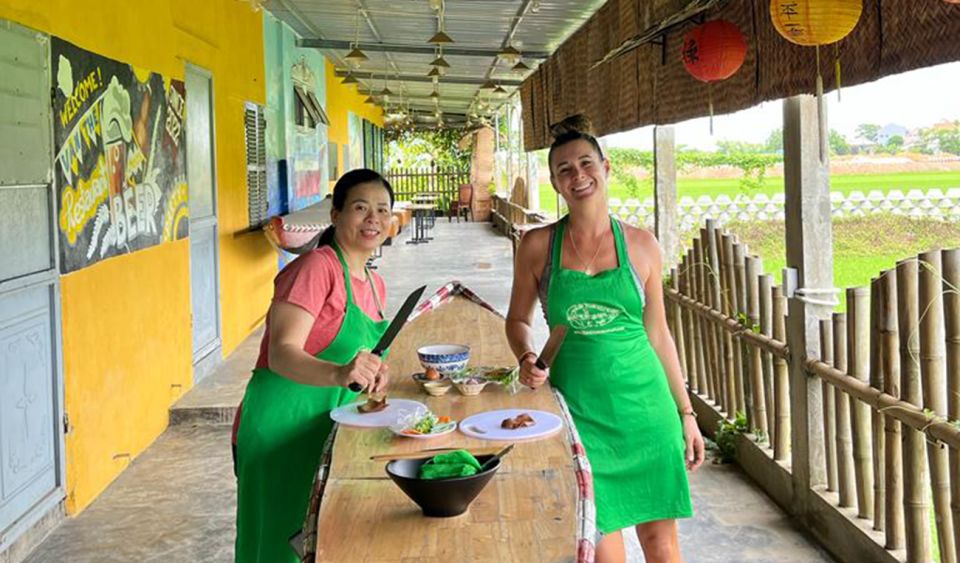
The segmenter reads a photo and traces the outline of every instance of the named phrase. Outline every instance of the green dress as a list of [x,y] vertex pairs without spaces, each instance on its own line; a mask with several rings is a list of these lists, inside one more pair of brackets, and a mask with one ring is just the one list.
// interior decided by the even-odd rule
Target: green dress
[[568,405],[592,469],[598,531],[607,534],[638,523],[693,516],[684,458],[685,448],[681,422],[663,366],[648,339],[643,322],[644,294],[630,264],[624,235],[618,221],[611,220],[619,267],[592,275],[561,267],[562,245],[567,221],[566,216],[555,227],[546,309],[549,325],[567,324],[568,333],[551,370],[550,383],[561,392]]
[[[245,393],[237,442],[238,498],[235,558],[236,562],[261,562],[278,563],[300,561],[288,541],[303,525],[313,481],[319,466],[321,453],[333,425],[329,415],[331,410],[355,399],[358,394],[343,387],[319,387],[297,383],[268,369],[259,368],[254,371]],[[344,271],[347,301],[346,311],[341,328],[330,345],[315,357],[341,366],[349,363],[361,349],[372,349],[388,326],[388,321],[374,321],[353,302],[349,270],[339,249],[334,245]]]

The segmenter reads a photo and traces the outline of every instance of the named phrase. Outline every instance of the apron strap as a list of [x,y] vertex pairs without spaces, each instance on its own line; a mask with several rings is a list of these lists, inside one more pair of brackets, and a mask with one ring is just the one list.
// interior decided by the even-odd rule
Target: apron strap
[[619,220],[611,216],[611,225],[614,237],[617,254],[618,265],[618,269],[623,270],[630,270],[632,276],[632,268],[623,230]]
[[[348,266],[337,244],[334,241],[331,245],[334,249],[341,264],[344,274],[344,280],[347,299],[347,307],[354,303],[352,292],[351,278]],[[365,266],[364,272],[371,289],[377,310],[381,320],[385,319],[385,315],[378,292],[369,270]]]
[[554,230],[554,244],[552,245],[551,272],[551,277],[555,271],[562,267],[562,246],[565,228],[569,215],[566,215],[556,222],[556,227]]

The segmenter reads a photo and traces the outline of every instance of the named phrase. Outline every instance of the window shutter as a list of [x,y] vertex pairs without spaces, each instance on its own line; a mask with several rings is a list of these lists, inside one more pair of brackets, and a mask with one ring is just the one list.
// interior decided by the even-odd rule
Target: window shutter
[[254,229],[266,222],[268,205],[267,196],[265,133],[266,123],[262,106],[250,103],[246,103],[245,108],[244,124],[245,131],[249,226]]

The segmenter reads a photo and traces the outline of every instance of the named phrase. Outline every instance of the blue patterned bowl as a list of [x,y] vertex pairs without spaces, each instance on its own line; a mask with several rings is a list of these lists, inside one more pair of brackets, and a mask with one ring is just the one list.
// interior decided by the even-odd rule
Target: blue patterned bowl
[[470,353],[470,349],[467,345],[449,344],[441,344],[421,347],[417,351],[418,357],[422,366],[426,369],[432,367],[438,370],[441,374],[446,375],[461,371],[466,368],[469,360]]

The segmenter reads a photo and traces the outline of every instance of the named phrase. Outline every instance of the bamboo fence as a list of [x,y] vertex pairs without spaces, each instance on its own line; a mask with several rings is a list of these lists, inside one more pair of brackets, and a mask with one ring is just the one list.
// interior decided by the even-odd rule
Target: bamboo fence
[[[886,549],[905,551],[907,562],[929,562],[936,537],[942,563],[958,563],[957,545],[960,541],[960,284],[960,249],[928,252],[899,262],[895,268],[881,273],[866,286],[846,290],[847,310],[820,322],[820,357],[807,357],[802,364],[822,385],[822,445],[827,497],[839,507],[849,507],[864,524],[883,534]],[[788,463],[791,449],[789,351],[787,344],[786,297],[761,264],[735,236],[708,220],[671,274],[665,290],[669,317],[688,387],[730,420],[742,411],[755,438],[768,437],[773,460]]]

